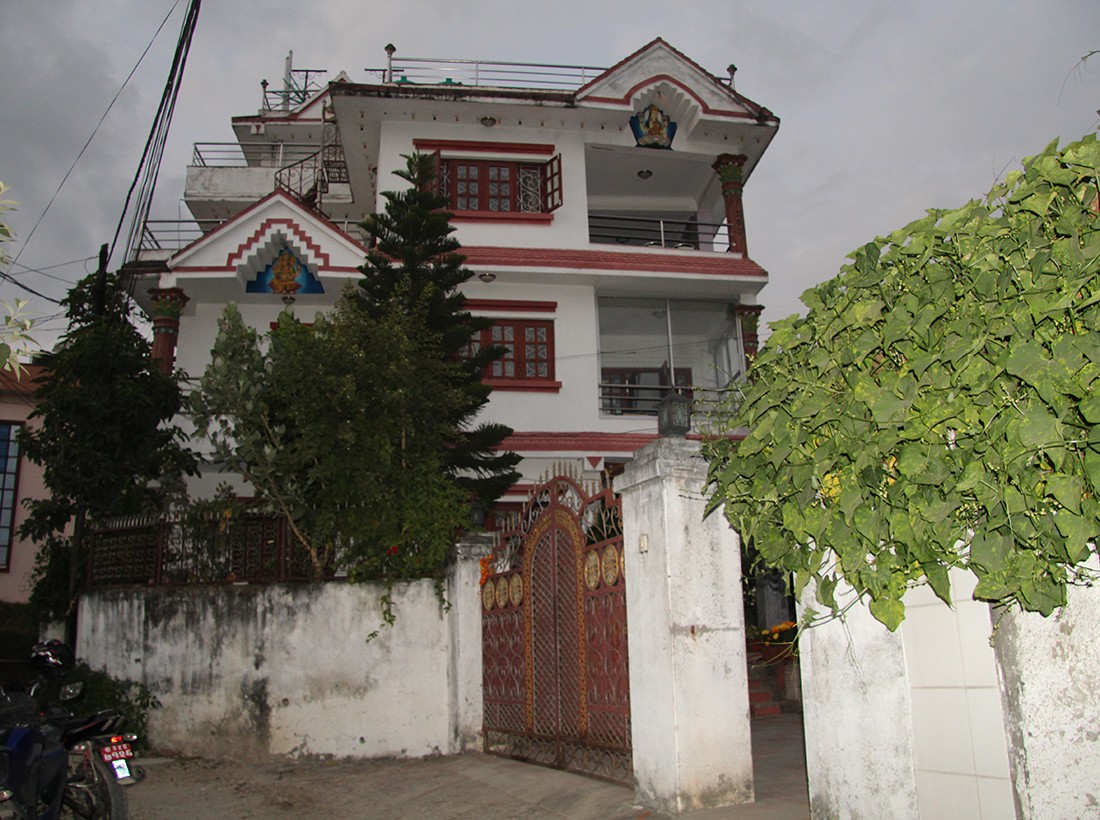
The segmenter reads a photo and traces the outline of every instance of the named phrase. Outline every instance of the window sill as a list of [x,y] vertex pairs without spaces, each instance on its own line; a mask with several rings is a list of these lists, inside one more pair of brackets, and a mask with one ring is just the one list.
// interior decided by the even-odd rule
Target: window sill
[[451,210],[453,222],[499,222],[517,224],[550,224],[553,219],[553,213],[540,213],[485,211],[459,211]]
[[494,391],[537,392],[559,392],[562,385],[560,381],[552,381],[541,379],[500,379],[486,378],[482,381],[491,386]]

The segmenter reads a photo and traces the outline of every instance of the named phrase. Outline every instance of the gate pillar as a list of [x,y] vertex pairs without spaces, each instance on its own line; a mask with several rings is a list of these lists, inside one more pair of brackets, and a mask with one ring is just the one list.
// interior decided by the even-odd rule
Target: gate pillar
[[672,814],[754,801],[754,796],[739,539],[719,512],[704,519],[706,468],[698,443],[664,437],[641,449],[614,483],[622,498],[634,773],[637,799],[647,806]]
[[455,753],[481,747],[483,712],[481,616],[479,581],[481,570],[480,561],[491,554],[494,539],[489,533],[465,533],[462,540],[456,544],[456,559],[450,571],[445,594],[451,605],[449,612],[449,626],[451,634],[451,651],[449,663],[452,733],[451,744],[446,753]]

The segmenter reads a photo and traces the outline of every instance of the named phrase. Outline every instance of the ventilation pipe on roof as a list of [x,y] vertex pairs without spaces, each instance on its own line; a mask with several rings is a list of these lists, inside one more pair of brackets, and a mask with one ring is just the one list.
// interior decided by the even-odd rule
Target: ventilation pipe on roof
[[730,64],[727,69],[729,76],[729,85],[731,90],[735,90],[734,83],[734,76],[737,70],[737,68],[734,64]]

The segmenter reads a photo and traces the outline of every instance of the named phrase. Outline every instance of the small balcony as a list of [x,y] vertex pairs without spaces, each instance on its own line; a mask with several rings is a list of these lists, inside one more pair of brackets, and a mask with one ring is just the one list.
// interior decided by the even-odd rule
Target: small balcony
[[322,146],[316,144],[308,144],[272,142],[221,143],[203,142],[194,144],[191,165],[197,167],[243,167],[282,168],[298,162],[319,152]]
[[591,243],[696,251],[726,251],[728,247],[728,233],[726,224],[701,222],[693,217],[674,217],[670,218],[625,216],[606,214],[589,214],[589,238]]

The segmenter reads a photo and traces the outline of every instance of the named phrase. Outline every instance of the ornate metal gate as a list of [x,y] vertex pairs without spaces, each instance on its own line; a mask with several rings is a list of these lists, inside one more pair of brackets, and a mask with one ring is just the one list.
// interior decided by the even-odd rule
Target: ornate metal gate
[[632,779],[626,610],[620,502],[609,489],[589,494],[575,479],[558,476],[536,487],[514,526],[503,533],[483,572],[484,739],[488,752],[627,783]]

